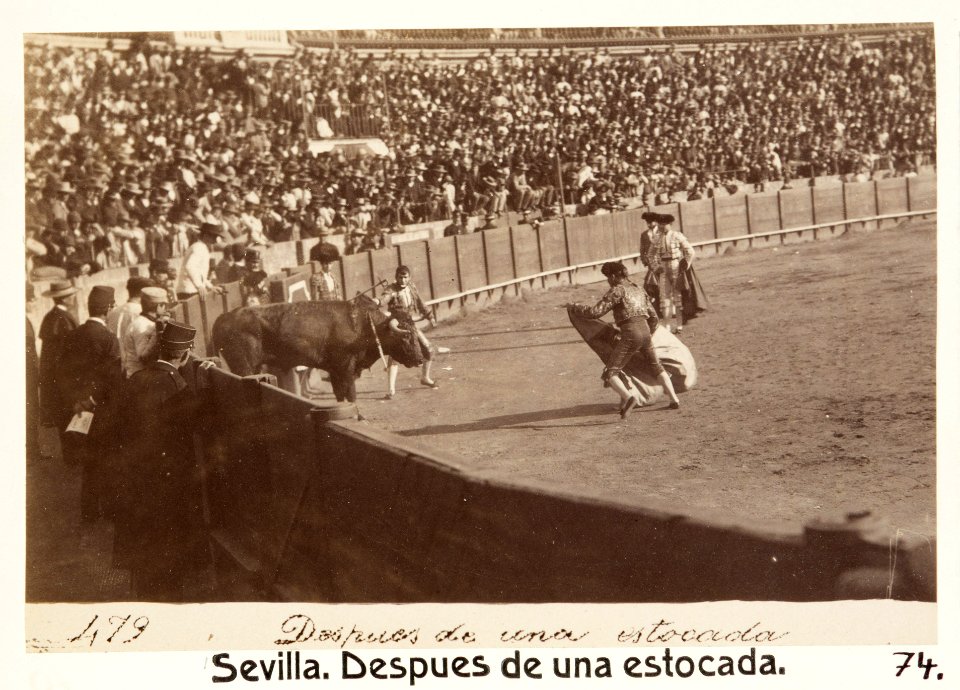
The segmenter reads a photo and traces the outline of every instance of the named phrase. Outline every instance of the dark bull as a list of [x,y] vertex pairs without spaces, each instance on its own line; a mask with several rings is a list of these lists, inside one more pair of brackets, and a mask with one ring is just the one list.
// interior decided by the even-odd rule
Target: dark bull
[[212,329],[215,347],[231,371],[240,376],[262,373],[267,369],[285,371],[301,365],[328,372],[337,401],[356,402],[355,380],[361,372],[379,359],[378,341],[385,355],[408,367],[418,366],[424,360],[414,333],[391,327],[387,317],[370,298],[361,296],[349,302],[332,301],[284,303],[259,306],[243,307],[218,317]]

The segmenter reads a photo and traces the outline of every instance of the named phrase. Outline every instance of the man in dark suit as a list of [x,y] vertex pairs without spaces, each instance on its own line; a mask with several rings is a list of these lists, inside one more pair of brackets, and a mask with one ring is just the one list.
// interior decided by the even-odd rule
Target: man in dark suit
[[115,431],[114,424],[116,397],[122,377],[119,343],[116,336],[106,325],[106,315],[114,306],[114,289],[107,286],[93,286],[88,297],[89,319],[64,338],[62,355],[57,369],[59,385],[64,406],[69,408],[73,415],[85,411],[93,413],[94,417],[88,433],[64,432],[71,450],[76,453],[82,465],[81,486],[81,523],[91,523],[103,516],[101,462]]
[[60,435],[62,459],[69,464],[74,464],[78,459],[72,454],[69,440],[64,438],[64,431],[72,416],[72,406],[66,404],[61,397],[58,383],[57,368],[63,352],[63,342],[67,334],[77,328],[77,321],[71,312],[76,306],[76,294],[79,290],[69,281],[53,281],[48,289],[41,294],[54,300],[54,306],[43,318],[39,332],[39,337],[42,343],[38,371],[41,423],[47,426],[56,426]]
[[193,570],[199,569],[204,559],[206,540],[202,511],[202,497],[193,444],[193,434],[201,425],[202,399],[179,372],[189,358],[196,330],[185,324],[169,321],[159,336],[159,359],[131,376],[123,388],[119,425],[123,432],[121,452],[117,455],[116,480],[117,514],[114,553],[115,567],[130,569],[134,598],[145,601],[179,602],[183,600],[183,580]]

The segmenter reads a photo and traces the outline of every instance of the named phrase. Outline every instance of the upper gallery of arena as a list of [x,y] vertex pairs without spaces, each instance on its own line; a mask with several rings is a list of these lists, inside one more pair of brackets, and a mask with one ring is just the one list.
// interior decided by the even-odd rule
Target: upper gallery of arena
[[[158,249],[173,255],[204,216],[257,215],[266,238],[245,237],[241,224],[228,241],[245,242],[316,236],[328,225],[336,232],[380,231],[463,213],[482,215],[509,209],[548,213],[562,200],[584,210],[612,210],[625,197],[658,202],[692,194],[730,193],[740,183],[818,175],[877,176],[908,174],[935,160],[935,63],[932,25],[798,26],[322,31],[186,32],[157,34],[29,35],[25,38],[25,154],[28,237],[41,245],[38,262],[61,260],[68,251],[119,265],[147,260]],[[382,141],[383,149],[358,156],[317,144],[340,138]]]

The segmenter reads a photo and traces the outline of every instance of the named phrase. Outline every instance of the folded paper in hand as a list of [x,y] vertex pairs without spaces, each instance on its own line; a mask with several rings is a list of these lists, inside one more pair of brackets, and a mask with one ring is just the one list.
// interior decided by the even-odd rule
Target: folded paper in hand
[[66,429],[67,432],[75,432],[83,434],[88,434],[94,417],[93,413],[88,411],[81,411],[73,416]]

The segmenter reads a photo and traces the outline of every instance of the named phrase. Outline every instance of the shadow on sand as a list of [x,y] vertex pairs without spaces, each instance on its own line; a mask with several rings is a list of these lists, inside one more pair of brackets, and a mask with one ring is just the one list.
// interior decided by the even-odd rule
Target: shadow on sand
[[[435,425],[395,432],[402,437],[423,436],[503,429],[529,429],[538,430],[562,427],[589,427],[620,423],[621,419],[617,413],[615,401],[608,403],[597,403],[557,409],[496,416],[461,424]],[[591,419],[578,423],[550,424],[549,422],[587,417],[591,418],[601,416],[603,420]],[[634,409],[634,415],[655,410],[658,406]]]

